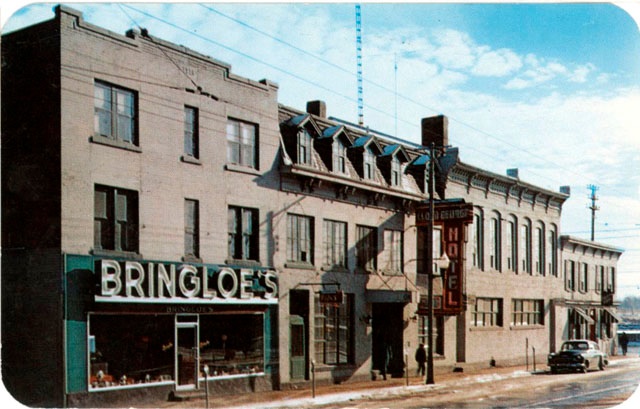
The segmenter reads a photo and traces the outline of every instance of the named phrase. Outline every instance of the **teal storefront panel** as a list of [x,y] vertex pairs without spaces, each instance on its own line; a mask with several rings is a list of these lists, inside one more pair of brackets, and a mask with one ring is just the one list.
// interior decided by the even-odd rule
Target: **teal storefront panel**
[[66,321],[67,337],[67,393],[82,392],[87,390],[87,343],[86,339],[87,323],[80,321]]

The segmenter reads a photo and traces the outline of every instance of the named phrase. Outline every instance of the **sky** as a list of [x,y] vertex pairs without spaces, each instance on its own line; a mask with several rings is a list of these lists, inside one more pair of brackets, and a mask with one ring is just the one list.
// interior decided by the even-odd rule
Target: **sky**
[[[364,123],[372,129],[420,143],[420,118],[443,114],[450,119],[449,141],[460,149],[461,161],[500,174],[517,167],[521,180],[556,192],[560,186],[571,186],[571,196],[563,206],[561,233],[589,240],[591,216],[588,185],[598,186],[595,240],[625,250],[618,264],[618,299],[640,295],[640,31],[633,17],[640,18],[640,4],[626,1],[617,4],[589,3],[511,3],[507,4],[453,3],[361,3],[361,22]],[[266,78],[279,84],[279,102],[304,111],[307,100],[325,100],[328,115],[358,123],[355,3],[136,3],[65,3],[83,12],[85,20],[121,34],[132,27],[146,27],[152,36],[183,45],[231,65],[233,73],[255,80]],[[9,3],[0,10],[3,34],[53,17],[53,3],[18,4]]]

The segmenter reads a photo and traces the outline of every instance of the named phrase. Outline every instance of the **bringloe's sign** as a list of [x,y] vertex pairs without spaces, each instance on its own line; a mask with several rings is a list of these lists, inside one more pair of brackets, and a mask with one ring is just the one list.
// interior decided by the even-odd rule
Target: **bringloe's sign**
[[271,304],[277,303],[278,291],[276,271],[245,268],[233,268],[225,266],[215,266],[145,262],[102,259],[96,262],[95,271],[100,274],[99,294],[94,297],[97,302],[134,302],[157,303],[246,303]]

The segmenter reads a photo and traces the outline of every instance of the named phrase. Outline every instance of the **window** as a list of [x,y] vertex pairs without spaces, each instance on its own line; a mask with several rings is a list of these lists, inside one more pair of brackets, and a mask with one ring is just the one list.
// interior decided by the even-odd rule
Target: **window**
[[227,120],[227,163],[234,164],[253,168],[257,168],[257,163],[256,159],[257,153],[257,127],[256,125],[231,119]]
[[377,230],[375,227],[361,226],[357,226],[356,231],[357,238],[356,247],[356,266],[361,269],[370,272],[374,272],[377,268],[376,258],[377,252]]
[[[440,316],[434,316],[433,336],[434,350],[434,355],[440,356],[444,356],[444,337],[445,333],[444,328],[444,317]],[[428,346],[428,325],[429,321],[427,315],[418,315],[418,343],[422,343],[423,345]]]
[[317,363],[333,365],[354,363],[355,357],[353,344],[354,334],[354,309],[353,294],[344,294],[344,302],[341,304],[329,304],[321,303],[318,295],[315,296],[315,312],[314,316],[315,330],[315,358]]
[[520,242],[521,246],[520,253],[522,256],[522,265],[521,263],[523,273],[532,273],[531,264],[531,226],[529,221],[525,220],[524,224],[520,225]]
[[346,255],[347,249],[347,239],[346,241],[347,224],[343,222],[324,220],[324,232],[325,266],[330,268],[335,267],[340,267],[347,268],[347,263]]
[[473,241],[472,254],[473,266],[483,269],[484,251],[484,241],[483,218],[481,213],[474,213],[474,217],[473,232],[474,236]]
[[297,163],[300,164],[311,165],[312,138],[310,134],[307,130],[303,128],[298,131],[297,138],[297,144],[298,150]]
[[184,235],[185,257],[199,258],[199,204],[197,200],[185,199],[184,206],[184,214],[185,222]]
[[233,260],[250,260],[259,261],[259,233],[258,210],[233,206],[228,207],[228,257]]
[[186,106],[184,108],[184,155],[197,159],[199,156],[199,117],[197,108]]
[[394,230],[384,230],[384,243],[383,256],[385,261],[384,266],[385,272],[390,273],[401,273],[403,261],[402,259],[403,243],[402,231]]
[[347,157],[347,149],[340,141],[336,139],[333,142],[332,150],[333,148],[333,172],[345,174],[347,171],[346,165]]
[[138,251],[139,226],[138,221],[138,193],[134,191],[106,186],[96,185],[94,193],[94,245],[96,249],[117,251],[134,252]]
[[607,271],[606,277],[603,283],[604,289],[607,292],[611,293],[615,293],[615,268],[613,267],[609,267]]
[[502,326],[502,300],[495,298],[477,298],[474,305],[472,306],[471,317],[471,326],[478,327],[497,327]]
[[506,236],[507,242],[506,246],[507,258],[507,267],[509,271],[517,272],[517,236],[516,223],[515,219],[507,221],[507,229]]
[[574,261],[569,260],[565,260],[565,290],[571,292],[575,291],[575,265]]
[[390,182],[391,186],[393,186],[397,187],[401,186],[401,165],[399,160],[394,156],[391,161],[390,178]]
[[544,300],[519,299],[512,299],[512,309],[511,326],[544,325]]
[[536,227],[534,241],[536,248],[535,272],[540,275],[545,275],[545,251],[544,228],[541,224],[540,226]]
[[602,292],[602,288],[603,280],[605,276],[605,271],[604,266],[596,266],[595,283],[595,292],[599,294]]
[[375,178],[376,160],[375,156],[369,148],[365,148],[363,155],[363,164],[364,168],[363,171],[364,179],[368,180],[372,180]]
[[585,294],[588,290],[588,264],[586,263],[581,263],[580,269],[579,282],[579,291]]
[[289,214],[287,217],[287,261],[306,263],[313,264],[313,220],[311,217]]
[[501,224],[500,215],[498,214],[491,219],[490,226],[490,264],[491,268],[496,270],[501,271]]
[[94,88],[94,131],[97,136],[101,136],[109,139],[134,145],[138,144],[137,138],[136,115],[136,94],[132,91],[105,83],[96,81]]
[[549,274],[555,277],[559,276],[558,275],[557,256],[557,234],[554,227],[551,227],[548,231],[548,244],[547,248],[548,252],[548,257],[547,259],[548,263],[548,270]]

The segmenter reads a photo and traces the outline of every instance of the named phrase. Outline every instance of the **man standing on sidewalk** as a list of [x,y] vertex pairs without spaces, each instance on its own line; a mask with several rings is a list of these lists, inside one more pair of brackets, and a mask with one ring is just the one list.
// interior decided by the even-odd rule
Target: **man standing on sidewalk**
[[424,376],[425,374],[425,365],[427,358],[426,351],[424,347],[424,344],[420,343],[418,347],[415,354],[415,360],[417,361],[418,365],[417,373],[420,375]]

